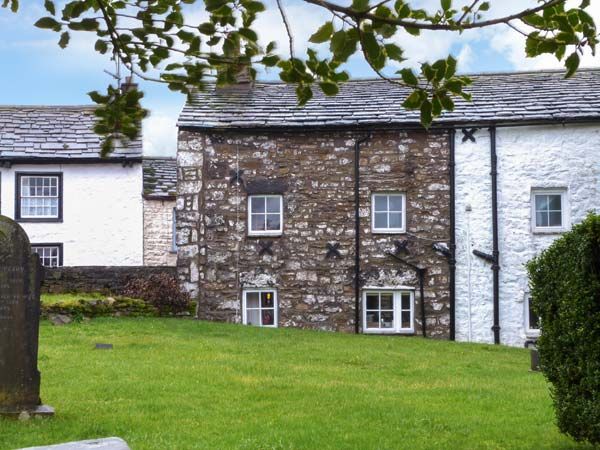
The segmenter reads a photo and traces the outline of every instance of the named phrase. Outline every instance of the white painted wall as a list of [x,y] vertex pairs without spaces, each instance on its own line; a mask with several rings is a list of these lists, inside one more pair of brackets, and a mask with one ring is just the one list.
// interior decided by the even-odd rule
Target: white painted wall
[[[525,263],[550,244],[560,234],[536,234],[531,231],[531,188],[564,187],[568,189],[568,206],[572,224],[581,221],[589,210],[600,211],[600,125],[556,125],[552,126],[497,128],[500,274],[500,311],[501,343],[521,347],[528,338],[525,329],[525,314],[528,285]],[[476,133],[477,143],[462,142],[462,132],[456,134],[456,215],[457,233],[456,314],[457,340],[493,343],[492,271],[490,264],[473,255],[472,249],[492,253],[490,150],[489,130],[481,129]]]
[[112,265],[117,266],[143,266],[143,232],[142,165],[137,163],[132,167],[123,168],[121,164],[109,164],[18,165],[8,168],[0,168],[0,213],[14,219],[15,209],[15,172],[63,172],[63,223],[21,223],[32,243],[63,243],[64,266]]

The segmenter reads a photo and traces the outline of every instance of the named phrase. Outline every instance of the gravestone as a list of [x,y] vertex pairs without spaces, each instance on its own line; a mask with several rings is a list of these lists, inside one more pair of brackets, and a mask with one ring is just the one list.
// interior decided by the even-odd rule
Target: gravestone
[[37,367],[40,308],[40,289],[42,270],[38,255],[32,254],[29,240],[24,230],[15,221],[0,215],[0,414],[24,418],[37,415],[44,416],[53,414],[53,409],[40,404],[40,374]]

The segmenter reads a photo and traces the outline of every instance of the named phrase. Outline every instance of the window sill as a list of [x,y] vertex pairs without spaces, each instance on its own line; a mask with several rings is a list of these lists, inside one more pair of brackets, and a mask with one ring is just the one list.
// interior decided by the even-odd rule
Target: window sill
[[404,229],[391,229],[387,230],[377,229],[371,229],[371,233],[374,234],[406,234],[406,230]]
[[363,329],[363,333],[365,334],[386,335],[412,335],[415,333],[414,330],[397,330],[393,329],[389,330],[375,329]]
[[283,233],[281,232],[275,232],[271,233],[249,233],[248,232],[247,237],[255,238],[266,237],[279,237],[283,236]]
[[528,338],[539,338],[541,334],[540,330],[526,330],[525,333],[525,337]]
[[14,220],[18,223],[62,223],[64,219],[60,218],[19,218]]
[[562,234],[568,231],[568,229],[563,228],[557,229],[559,228],[549,229],[537,228],[532,230],[533,235],[547,235],[558,234]]

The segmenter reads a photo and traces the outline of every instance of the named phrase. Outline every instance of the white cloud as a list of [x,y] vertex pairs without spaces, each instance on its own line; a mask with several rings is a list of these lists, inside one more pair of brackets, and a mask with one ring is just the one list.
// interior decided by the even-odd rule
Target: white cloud
[[176,124],[177,118],[176,116],[159,113],[154,113],[143,121],[143,138],[144,154],[148,156],[175,156],[176,152],[177,132]]

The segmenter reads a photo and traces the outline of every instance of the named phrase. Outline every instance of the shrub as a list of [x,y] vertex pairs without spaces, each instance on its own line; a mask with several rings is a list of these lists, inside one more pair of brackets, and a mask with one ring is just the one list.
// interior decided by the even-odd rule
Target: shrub
[[542,370],[552,385],[551,390],[559,429],[579,441],[586,440],[594,444],[600,444],[600,215],[589,214],[584,222],[574,227],[528,264],[533,306],[540,316],[542,332],[538,342]]
[[155,274],[145,278],[141,278],[132,280],[126,285],[124,294],[129,297],[140,298],[144,300],[156,308],[162,314],[176,314],[188,311],[190,304],[189,295],[180,289],[176,278],[167,274]]

